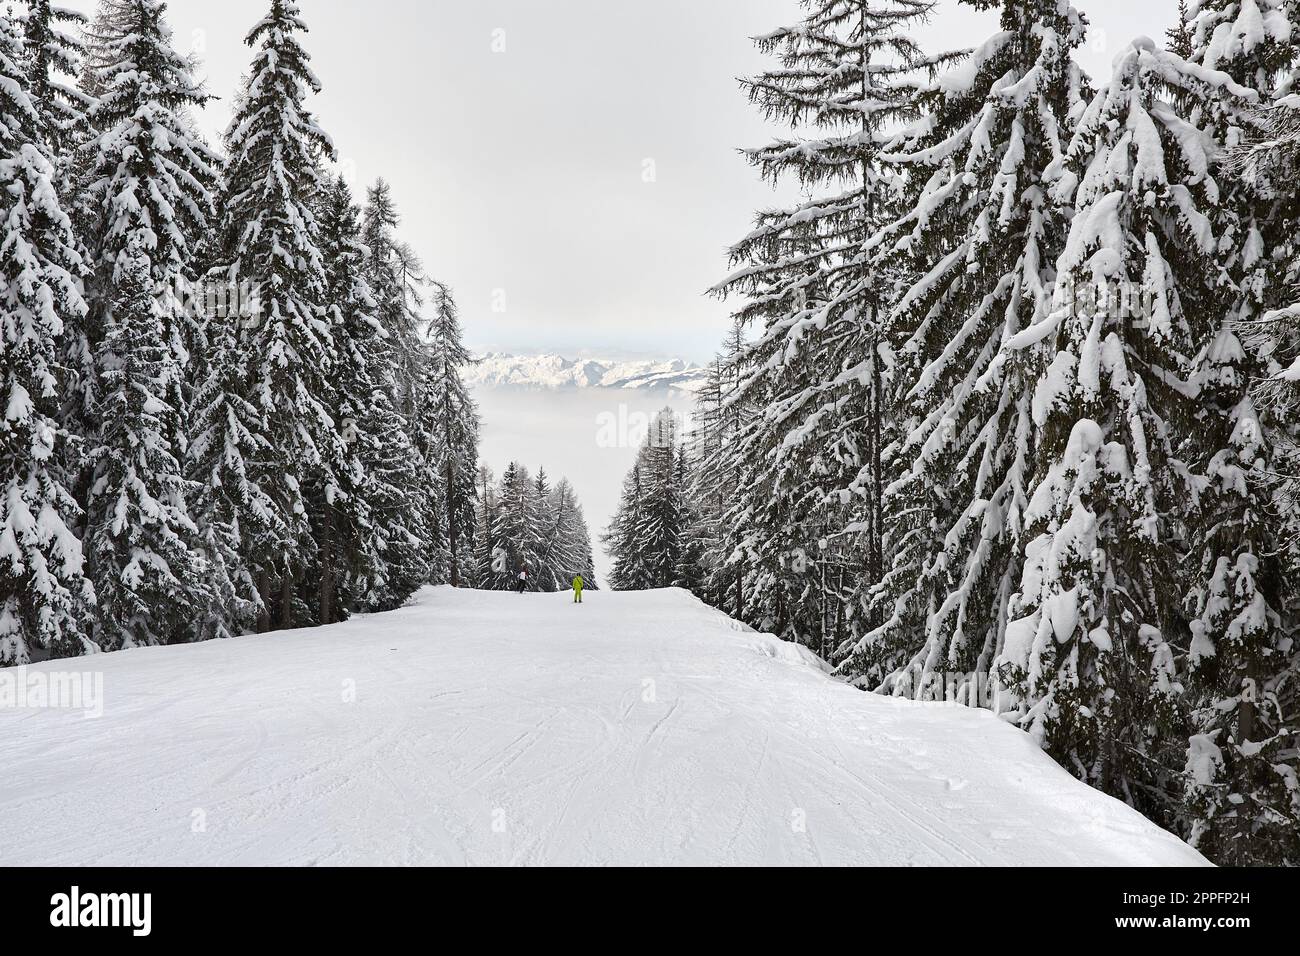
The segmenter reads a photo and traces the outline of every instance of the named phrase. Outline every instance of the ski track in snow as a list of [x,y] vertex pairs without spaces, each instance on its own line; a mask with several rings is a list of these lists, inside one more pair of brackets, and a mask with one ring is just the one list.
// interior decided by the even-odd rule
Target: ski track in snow
[[1128,807],[1073,780],[1019,732],[984,711],[880,698],[838,684],[806,650],[750,631],[680,591],[592,595],[576,608],[567,596],[425,590],[408,608],[329,627],[184,647],[139,650],[31,668],[103,671],[104,715],[98,720],[59,710],[0,710],[0,865],[770,864],[781,865],[1207,865],[1199,854]]

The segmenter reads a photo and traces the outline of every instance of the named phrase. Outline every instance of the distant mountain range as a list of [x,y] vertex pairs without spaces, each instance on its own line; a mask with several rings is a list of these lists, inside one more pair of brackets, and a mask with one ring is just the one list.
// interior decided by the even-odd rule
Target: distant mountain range
[[601,388],[674,390],[693,393],[702,387],[706,378],[706,369],[680,360],[647,360],[631,361],[596,359],[569,359],[556,355],[517,356],[498,353],[488,353],[477,360],[476,364],[464,371],[467,385],[480,387],[555,390]]

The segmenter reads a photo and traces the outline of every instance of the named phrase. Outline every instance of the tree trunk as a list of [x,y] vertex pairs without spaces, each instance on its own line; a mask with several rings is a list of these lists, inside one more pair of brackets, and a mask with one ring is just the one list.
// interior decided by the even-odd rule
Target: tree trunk
[[[870,520],[870,535],[868,561],[868,576],[873,586],[881,584],[884,575],[883,539],[884,527],[882,456],[883,421],[882,392],[880,377],[878,340],[872,336],[870,415],[871,498],[869,504]],[[879,614],[874,610],[867,619],[872,627],[880,625]]]
[[454,475],[453,466],[449,458],[446,469],[446,496],[448,516],[448,535],[450,554],[450,582],[452,587],[460,588],[460,577],[458,561],[458,542],[459,532],[457,516],[457,509],[453,501]]
[[333,559],[333,530],[334,516],[333,507],[327,502],[323,509],[322,533],[320,545],[320,558],[321,568],[319,598],[319,620],[321,625],[328,625],[334,623],[334,606],[335,587]]
[[280,628],[284,630],[293,629],[293,601],[295,585],[295,575],[287,568],[281,577],[281,613]]
[[257,579],[257,587],[261,603],[261,607],[258,614],[257,627],[259,633],[268,633],[271,629],[271,610],[270,606],[271,592],[271,583],[269,571],[263,569],[258,572]]
[[[1237,741],[1238,745],[1255,742],[1256,726],[1256,704],[1258,692],[1253,661],[1247,663],[1243,679],[1243,695],[1238,714]],[[1250,688],[1246,690],[1247,681]]]

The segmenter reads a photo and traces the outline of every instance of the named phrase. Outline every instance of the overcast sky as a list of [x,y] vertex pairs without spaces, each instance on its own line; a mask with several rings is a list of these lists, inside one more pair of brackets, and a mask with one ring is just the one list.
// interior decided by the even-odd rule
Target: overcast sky
[[[763,142],[768,132],[734,81],[764,66],[748,38],[800,18],[794,0],[300,0],[311,33],[305,40],[325,89],[312,105],[336,144],[349,176],[360,186],[381,175],[390,181],[404,219],[403,236],[418,249],[432,273],[456,288],[472,346],[502,350],[708,358],[726,331],[728,308],[703,292],[726,274],[725,248],[748,231],[753,211],[774,199],[735,150]],[[266,9],[266,0],[169,0],[177,47],[199,52],[210,92],[219,97],[202,121],[211,132],[225,127],[232,93],[251,56],[241,39]],[[1075,0],[1094,26],[1081,60],[1093,75],[1104,74],[1117,50],[1139,33],[1160,40],[1175,16],[1177,0]],[[919,32],[933,49],[972,46],[996,28],[995,17],[951,0],[940,0],[934,21]],[[65,4],[89,12],[96,0],[65,0]]]

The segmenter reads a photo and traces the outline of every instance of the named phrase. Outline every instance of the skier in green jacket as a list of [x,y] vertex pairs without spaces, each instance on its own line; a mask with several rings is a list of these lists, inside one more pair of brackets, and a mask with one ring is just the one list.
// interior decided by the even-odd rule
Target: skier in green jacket
[[572,584],[574,595],[574,603],[582,603],[582,593],[584,585],[584,579],[579,573],[573,580]]

